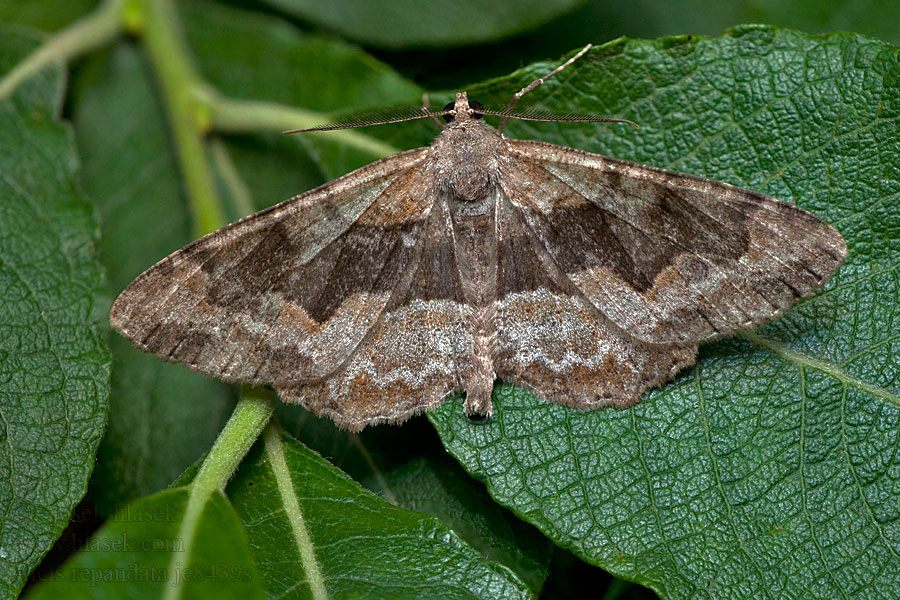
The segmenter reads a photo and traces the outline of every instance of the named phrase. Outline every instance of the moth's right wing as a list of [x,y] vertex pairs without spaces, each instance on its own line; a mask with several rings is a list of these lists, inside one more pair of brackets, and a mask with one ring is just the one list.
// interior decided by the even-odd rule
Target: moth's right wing
[[846,243],[835,229],[799,207],[757,193],[718,182],[540,142],[505,139],[511,158],[501,185],[521,216],[547,265],[563,273],[581,295],[623,331],[641,341],[653,344],[690,344],[711,340],[767,322],[823,285],[845,259]]
[[191,369],[229,381],[264,383],[322,378],[341,366],[376,323],[392,298],[407,292],[418,243],[432,201],[420,192],[427,187],[423,165],[430,149],[421,148],[390,156],[296,197],[219,229],[168,256],[135,279],[120,295],[111,309],[111,325],[138,347],[168,361],[184,363]]

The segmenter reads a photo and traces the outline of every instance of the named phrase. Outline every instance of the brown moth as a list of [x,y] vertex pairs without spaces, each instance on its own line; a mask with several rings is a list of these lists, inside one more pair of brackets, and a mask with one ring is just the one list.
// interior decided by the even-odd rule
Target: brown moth
[[165,258],[124,289],[111,310],[111,325],[141,349],[226,381],[273,385],[285,402],[296,402],[354,432],[379,421],[397,422],[438,405],[453,391],[465,391],[464,411],[471,416],[492,415],[491,392],[496,378],[526,387],[546,400],[576,408],[627,407],[695,361],[698,345],[768,321],[825,284],[847,253],[841,234],[805,210],[763,195],[721,183],[537,141],[509,139],[481,119],[482,114],[541,120],[615,120],[550,113],[512,113],[514,102],[546,77],[521,90],[503,111],[486,111],[461,93],[443,110],[424,109],[391,118],[359,118],[322,129],[443,116],[449,121],[432,145],[393,155],[213,232]]

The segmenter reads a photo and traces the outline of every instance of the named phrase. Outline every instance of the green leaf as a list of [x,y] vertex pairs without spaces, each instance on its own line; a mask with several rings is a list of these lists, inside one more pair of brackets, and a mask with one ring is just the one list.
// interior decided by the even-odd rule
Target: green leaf
[[[216,89],[230,97],[269,101],[327,114],[343,111],[356,111],[375,102],[385,105],[415,105],[421,102],[422,90],[361,50],[338,39],[303,33],[282,20],[207,2],[199,1],[179,4],[186,36],[201,73]],[[227,151],[244,183],[254,209],[271,205],[377,159],[383,155],[351,149],[335,141],[333,136],[284,135],[280,132],[261,132],[250,135],[226,138]],[[381,133],[388,136],[396,135],[397,129]]]
[[319,456],[286,435],[268,430],[225,490],[227,498],[217,489],[202,506],[195,535],[186,537],[184,525],[191,487],[168,490],[123,507],[60,569],[34,588],[28,600],[47,598],[120,598],[125,589],[131,598],[159,598],[176,582],[181,598],[259,598],[264,592],[267,597],[330,598],[528,598],[528,589],[508,569],[484,559],[437,519],[393,506],[365,490]]
[[450,527],[462,538],[486,557],[510,568],[537,594],[547,574],[552,545],[542,534],[492,501],[483,486],[472,480],[456,461],[448,456],[431,424],[422,416],[404,423],[403,428],[385,427],[370,427],[357,434],[339,430],[330,419],[316,418],[308,410],[282,403],[276,410],[279,421],[290,433],[368,489],[392,504],[434,516]]
[[255,600],[263,597],[261,582],[253,563],[245,534],[233,508],[221,492],[213,493],[203,506],[197,524],[197,531],[189,555],[185,556],[188,542],[181,533],[190,492],[186,487],[162,492],[123,507],[58,571],[30,590],[28,600],[67,598],[93,600],[116,600],[125,597],[136,599],[170,598],[165,594],[177,584],[178,598],[189,599]]
[[[155,94],[151,71],[142,56],[131,45],[122,45],[97,58],[81,72],[74,85],[80,91],[73,105],[76,138],[84,164],[80,180],[97,204],[102,219],[104,235],[99,248],[113,294],[118,294],[131,280],[158,259],[191,241],[191,227],[179,173],[166,130],[164,112]],[[111,408],[107,432],[98,454],[98,466],[93,476],[90,496],[105,516],[123,502],[164,488],[201,454],[208,450],[233,406],[233,395],[228,386],[140,352],[118,334],[109,336],[114,359],[111,387]]]
[[391,505],[358,485],[332,465],[290,437],[267,431],[264,445],[258,445],[226,490],[245,526],[268,595],[279,597],[299,588],[300,597],[317,597],[317,590],[323,590],[332,598],[529,598],[528,588],[506,568],[486,560],[437,519]]
[[454,2],[439,0],[406,0],[402,1],[378,0],[333,0],[329,2],[317,2],[313,0],[266,0],[267,3],[297,17],[304,19],[369,45],[389,48],[457,46],[497,40],[535,27],[567,12],[582,3],[582,0],[494,0],[487,2],[472,0],[458,0]]
[[54,30],[59,29],[87,13],[97,3],[93,0],[0,0],[0,23],[11,23],[22,24],[45,30]]
[[496,504],[492,502],[482,486],[473,480],[450,458],[445,455],[418,457],[382,474],[373,474],[370,478],[378,479],[391,493],[394,504],[416,511],[435,516],[487,558],[510,568],[524,581],[535,594],[539,594],[546,578],[552,546],[543,535]]
[[[0,227],[0,401],[2,460],[0,471],[0,597],[14,597],[66,525],[73,509],[84,494],[106,414],[110,360],[97,329],[105,301],[101,293],[102,271],[93,253],[98,231],[96,217],[75,183],[79,163],[67,127],[55,121],[62,89],[61,69],[53,67],[24,86],[11,98],[0,102]],[[4,72],[36,44],[35,38],[3,28],[0,38],[0,72]]]
[[282,403],[275,409],[279,422],[294,436],[371,491],[392,504],[434,516],[450,527],[462,538],[486,557],[512,569],[535,593],[539,592],[546,577],[552,546],[542,534],[492,501],[483,486],[472,480],[456,461],[448,456],[431,424],[422,416],[404,423],[403,428],[385,427],[371,427],[357,434],[338,429],[330,419],[317,418],[301,407]]
[[863,5],[852,0],[760,0],[756,2],[739,2],[719,3],[713,6],[703,0],[671,0],[667,2],[654,2],[651,8],[642,5],[621,7],[622,11],[631,13],[629,21],[643,16],[645,21],[643,27],[655,29],[658,34],[676,32],[707,33],[717,32],[729,23],[773,23],[811,32],[852,31],[881,38],[896,43],[900,40],[900,20],[885,16],[897,14],[897,5],[890,0],[871,0]]
[[178,6],[185,34],[203,76],[221,92],[233,97],[268,100],[328,113],[340,110],[357,110],[371,105],[372,100],[388,103],[421,103],[421,89],[395,72],[388,66],[351,44],[330,36],[306,33],[279,18],[201,0]]
[[[758,331],[703,347],[697,365],[629,410],[576,411],[537,400],[526,391],[502,385],[495,390],[495,417],[479,425],[465,420],[458,399],[429,414],[449,451],[474,475],[485,482],[492,496],[585,560],[657,590],[663,598],[895,597],[900,581],[900,501],[895,482],[900,469],[900,397],[895,318],[900,302],[898,235],[900,228],[900,55],[895,47],[849,34],[810,36],[769,27],[741,27],[718,39],[672,38],[650,42],[624,40],[599,48],[533,93],[530,104],[630,118],[642,127],[513,124],[508,129],[511,137],[532,137],[733,183],[792,201],[818,214],[841,230],[850,248],[847,262],[824,290]],[[470,91],[470,96],[495,103],[550,66],[544,65]]]

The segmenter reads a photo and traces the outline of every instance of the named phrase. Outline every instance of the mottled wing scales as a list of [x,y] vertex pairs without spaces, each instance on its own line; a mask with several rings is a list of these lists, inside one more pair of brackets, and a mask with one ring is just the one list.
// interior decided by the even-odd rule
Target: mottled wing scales
[[463,377],[471,360],[472,348],[472,309],[464,300],[459,280],[446,205],[438,201],[431,209],[420,244],[415,266],[408,271],[410,278],[403,296],[396,296],[384,310],[378,324],[340,369],[321,380],[276,386],[283,400],[301,402],[315,413],[331,418],[340,426],[357,432],[369,423],[402,421],[414,413],[436,407],[450,392],[463,388]]
[[418,167],[426,150],[419,149],[386,158],[319,188],[220,229],[168,257],[137,278],[118,298],[111,312],[111,324],[141,348],[167,360],[181,362],[198,371],[230,381],[274,384],[325,376],[341,366],[377,322],[394,295],[403,293],[404,275],[413,264],[417,245],[430,204],[420,193],[424,187],[423,170]]
[[505,381],[526,386],[547,400],[583,409],[605,406],[628,407],[638,402],[642,393],[667,381],[680,369],[695,362],[696,345],[648,345],[637,341],[610,323],[609,319],[585,299],[555,264],[547,251],[522,222],[521,213],[505,197],[501,202],[498,282],[499,300],[497,304],[496,323],[498,332],[497,375]]
[[447,301],[428,302],[417,300],[384,316],[383,320],[372,334],[358,348],[343,367],[326,378],[305,383],[275,385],[284,402],[300,401],[316,414],[332,418],[339,426],[358,432],[368,424],[382,422],[400,422],[417,412],[437,407],[449,393],[460,388],[459,376],[460,365],[471,346],[471,333],[457,315],[459,306]]
[[694,363],[697,347],[685,345],[656,345],[644,344],[623,333],[595,310],[587,306],[576,297],[542,288],[532,294],[515,294],[505,297],[500,303],[497,320],[500,336],[497,369],[498,376],[505,381],[527,386],[546,400],[582,409],[590,409],[605,406],[628,407],[638,402],[642,393],[668,381],[682,368]]
[[769,320],[822,285],[840,265],[847,251],[838,232],[806,211],[768,197],[724,184],[539,142],[505,140],[514,157],[501,184],[541,247],[584,297],[621,330],[642,341],[655,344],[692,343],[713,339]]

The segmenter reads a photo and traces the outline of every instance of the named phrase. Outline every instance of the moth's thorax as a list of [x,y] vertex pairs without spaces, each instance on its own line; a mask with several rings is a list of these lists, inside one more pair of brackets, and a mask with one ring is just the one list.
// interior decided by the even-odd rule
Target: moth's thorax
[[497,176],[501,171],[502,154],[501,149],[503,138],[498,131],[480,119],[471,118],[467,113],[463,113],[447,125],[431,146],[432,160],[430,167],[437,189],[444,195],[448,202],[477,203],[484,200],[495,186]]

